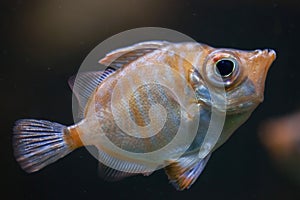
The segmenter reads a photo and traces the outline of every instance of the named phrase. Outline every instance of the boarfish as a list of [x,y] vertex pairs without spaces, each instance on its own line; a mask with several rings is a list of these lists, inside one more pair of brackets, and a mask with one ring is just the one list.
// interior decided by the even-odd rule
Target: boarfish
[[[66,126],[45,120],[25,119],[18,120],[15,125],[13,133],[13,146],[16,159],[24,170],[29,173],[37,171],[63,157],[79,147],[91,145],[95,146],[98,151],[99,167],[100,175],[108,180],[117,180],[137,174],[150,175],[153,171],[163,168],[172,184],[179,190],[187,189],[194,183],[202,172],[212,152],[225,142],[239,126],[247,120],[255,108],[263,101],[264,87],[267,71],[277,55],[271,49],[247,51],[223,48],[214,48],[204,44],[190,42],[184,43],[171,43],[163,41],[149,41],[118,49],[106,55],[99,62],[107,67],[105,71],[87,72],[79,74],[69,82],[75,94],[82,109],[81,120],[73,126]],[[213,129],[220,125],[220,132]]]

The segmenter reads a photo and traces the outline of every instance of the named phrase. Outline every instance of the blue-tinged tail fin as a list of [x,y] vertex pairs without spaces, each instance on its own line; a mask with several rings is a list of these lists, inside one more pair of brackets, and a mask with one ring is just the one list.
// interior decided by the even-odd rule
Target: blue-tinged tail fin
[[22,119],[17,121],[13,130],[13,142],[14,152],[16,159],[24,170],[29,173],[37,171],[61,158],[70,153],[73,149],[69,147],[64,139],[64,135],[67,130],[66,126],[56,123],[48,121],[42,120],[26,119]]

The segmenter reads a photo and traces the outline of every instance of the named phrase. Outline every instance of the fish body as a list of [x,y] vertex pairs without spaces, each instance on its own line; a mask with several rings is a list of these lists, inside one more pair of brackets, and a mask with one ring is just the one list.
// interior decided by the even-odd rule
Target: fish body
[[[150,41],[115,50],[99,61],[108,67],[105,71],[88,73],[77,76],[75,83],[73,79],[71,84],[83,111],[82,120],[76,124],[68,127],[47,121],[25,119],[17,121],[14,131],[14,145],[16,157],[23,169],[28,172],[37,171],[80,147],[92,145],[98,149],[100,175],[109,180],[118,180],[125,177],[140,174],[148,175],[160,168],[164,167],[169,179],[177,189],[182,190],[190,187],[198,178],[210,157],[211,153],[226,141],[235,130],[248,119],[252,112],[263,100],[264,84],[268,69],[275,58],[275,52],[271,50],[242,51],[233,49],[215,48],[199,43],[172,43],[160,41]],[[221,125],[220,133],[214,128]]]

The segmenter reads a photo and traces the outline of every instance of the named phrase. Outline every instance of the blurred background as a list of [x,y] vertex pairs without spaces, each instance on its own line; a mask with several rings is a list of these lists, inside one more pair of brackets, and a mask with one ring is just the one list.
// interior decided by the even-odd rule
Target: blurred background
[[[0,2],[0,58],[1,120],[0,124],[1,186],[1,195],[11,199],[101,199],[105,198],[116,199],[189,199],[250,199],[295,200],[300,199],[300,183],[291,177],[300,175],[300,167],[288,173],[271,154],[269,146],[265,141],[269,137],[261,137],[260,132],[270,132],[268,128],[261,129],[266,120],[281,117],[300,110],[300,90],[298,73],[300,73],[299,55],[300,35],[300,1],[286,0],[250,0],[238,1],[228,0],[224,1],[162,0],[51,0],[11,1]],[[217,47],[227,47],[243,49],[270,48],[275,49],[278,57],[269,72],[266,82],[265,99],[249,120],[239,128],[227,143],[215,152],[203,173],[191,189],[181,192],[176,191],[169,183],[163,171],[159,171],[148,177],[137,176],[113,183],[102,181],[97,174],[97,161],[83,148],[76,151],[40,172],[29,175],[20,169],[13,156],[11,141],[12,128],[15,120],[22,118],[46,119],[69,125],[73,123],[72,110],[72,94],[67,83],[68,78],[76,73],[85,57],[94,47],[107,38],[122,31],[145,26],[163,27],[179,31],[201,42]],[[294,160],[300,159],[300,153],[295,153]],[[300,149],[300,142],[292,144]]]

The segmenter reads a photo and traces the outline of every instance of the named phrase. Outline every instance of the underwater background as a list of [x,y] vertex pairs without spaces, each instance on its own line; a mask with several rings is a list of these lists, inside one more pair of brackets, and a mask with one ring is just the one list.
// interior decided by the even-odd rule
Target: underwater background
[[[300,183],[293,179],[293,175],[286,175],[271,158],[259,139],[258,131],[261,124],[269,118],[283,116],[300,110],[300,86],[299,82],[300,66],[300,1],[286,0],[252,0],[236,1],[230,0],[222,1],[212,0],[208,1],[178,0],[79,0],[73,1],[69,0],[0,1],[0,61],[1,117],[0,127],[1,183],[0,190],[3,197],[11,199],[105,199],[208,199],[212,200],[227,199],[260,200],[264,199],[279,200],[300,200]],[[241,49],[273,48],[277,53],[277,58],[270,69],[266,81],[265,100],[254,112],[249,120],[239,128],[225,144],[214,153],[199,179],[189,190],[178,192],[168,182],[167,177],[161,169],[148,177],[139,176],[127,178],[119,182],[105,182],[97,176],[97,161],[84,147],[37,173],[27,174],[19,166],[14,157],[11,142],[12,128],[16,119],[27,118],[46,119],[69,125],[73,123],[72,108],[72,94],[67,83],[68,78],[76,73],[87,54],[97,45],[110,36],[129,29],[149,26],[169,28],[184,33],[197,41],[216,47],[227,47]]]

